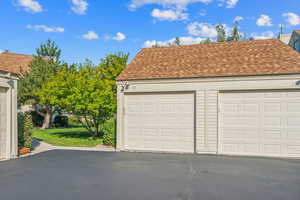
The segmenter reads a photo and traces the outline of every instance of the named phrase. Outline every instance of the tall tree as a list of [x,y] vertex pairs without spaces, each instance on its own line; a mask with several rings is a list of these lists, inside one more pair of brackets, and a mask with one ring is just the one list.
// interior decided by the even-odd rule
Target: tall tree
[[51,77],[55,76],[56,73],[61,70],[62,66],[62,62],[60,60],[61,51],[53,40],[49,40],[43,43],[36,49],[36,53],[33,60],[29,65],[29,69],[27,71],[21,70],[22,74],[20,78],[19,85],[18,96],[20,104],[24,104],[29,103],[35,105],[36,109],[44,118],[42,128],[45,129],[49,128],[51,124],[51,120],[54,109],[53,105],[49,102],[42,101],[38,94],[43,87]]
[[176,37],[174,41],[174,45],[176,46],[180,46],[181,44],[180,38],[178,37]]
[[236,23],[232,29],[231,35],[227,38],[227,41],[239,41],[241,38],[241,33],[240,35],[238,24]]
[[156,40],[155,43],[156,44],[154,44],[150,47],[155,48],[160,47],[160,46]]
[[115,116],[116,108],[116,78],[126,66],[128,54],[112,54],[104,58],[98,66],[94,66],[90,61],[88,61],[76,67],[69,67],[71,68],[64,67],[56,76],[52,77],[50,81],[45,84],[42,90],[40,90],[39,96],[44,103],[49,102],[56,107],[74,114],[78,117],[78,119],[91,134],[94,138],[103,136],[102,126],[105,121]]
[[217,42],[225,42],[226,40],[226,35],[225,26],[222,24],[218,24],[217,26],[216,24],[217,38]]

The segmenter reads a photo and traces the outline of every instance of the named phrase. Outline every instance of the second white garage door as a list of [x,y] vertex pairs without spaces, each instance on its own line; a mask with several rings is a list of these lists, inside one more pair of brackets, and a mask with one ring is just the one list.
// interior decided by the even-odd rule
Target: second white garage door
[[130,150],[152,151],[171,152],[183,152],[190,153],[194,152],[194,93],[145,93],[143,94],[127,94],[125,97],[125,142],[125,149]]
[[226,154],[253,155],[266,156],[300,157],[300,90],[271,90],[269,91],[250,91],[224,92],[220,93],[219,134],[219,153]]

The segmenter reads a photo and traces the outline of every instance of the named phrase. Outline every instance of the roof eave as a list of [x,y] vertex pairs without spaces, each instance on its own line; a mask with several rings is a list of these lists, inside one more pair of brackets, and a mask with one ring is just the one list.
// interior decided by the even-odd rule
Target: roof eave
[[146,81],[151,80],[149,81],[161,80],[165,80],[188,79],[200,79],[217,78],[228,78],[233,77],[231,78],[248,77],[252,77],[259,76],[257,77],[268,76],[281,76],[296,75],[300,75],[300,71],[299,73],[289,73],[271,74],[259,74],[241,75],[237,75],[219,76],[207,76],[189,77],[177,77],[171,78],[173,77],[163,78],[145,78],[127,79],[118,79],[115,81],[119,82],[130,81]]

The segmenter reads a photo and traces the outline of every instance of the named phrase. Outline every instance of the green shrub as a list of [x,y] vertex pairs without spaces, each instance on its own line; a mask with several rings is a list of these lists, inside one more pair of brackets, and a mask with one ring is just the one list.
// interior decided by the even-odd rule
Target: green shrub
[[44,121],[44,117],[37,112],[36,111],[32,111],[33,112],[30,112],[31,117],[32,115],[32,122],[35,128],[36,127],[42,127],[43,121]]
[[62,116],[58,115],[60,116],[56,116],[53,122],[53,126],[57,128],[64,127],[68,127],[68,117],[66,116]]
[[69,116],[69,127],[82,127],[82,124],[78,121],[78,117],[76,116],[71,116],[73,115]]
[[110,120],[106,122],[103,126],[103,133],[104,131],[103,138],[103,144],[108,145],[115,146],[116,144],[116,126],[115,128],[116,123],[115,120]]
[[32,140],[32,132],[33,128],[32,117],[31,115],[23,114],[19,113],[18,116],[18,144],[19,148],[25,147],[30,148],[31,148]]

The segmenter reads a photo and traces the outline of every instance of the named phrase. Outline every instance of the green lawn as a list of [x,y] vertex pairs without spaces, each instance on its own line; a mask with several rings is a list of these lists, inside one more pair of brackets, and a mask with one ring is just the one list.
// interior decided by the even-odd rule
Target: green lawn
[[35,130],[33,132],[33,138],[43,141],[52,145],[58,146],[77,147],[92,147],[102,143],[102,139],[99,139],[93,140],[88,132],[85,128],[61,128],[59,129]]

